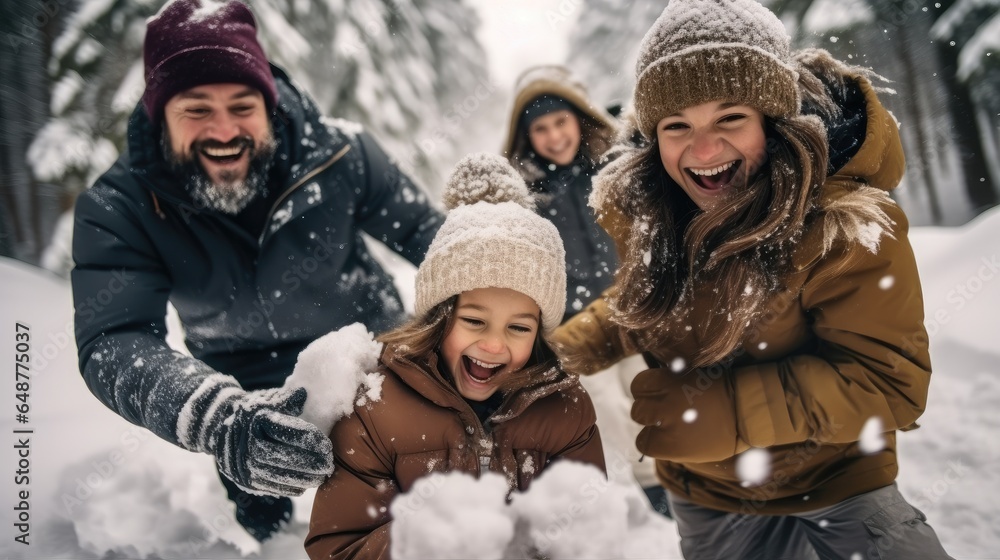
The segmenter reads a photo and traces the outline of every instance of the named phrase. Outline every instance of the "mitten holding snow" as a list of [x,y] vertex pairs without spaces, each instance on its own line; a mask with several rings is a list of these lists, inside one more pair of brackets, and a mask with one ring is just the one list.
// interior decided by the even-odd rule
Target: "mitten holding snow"
[[334,424],[341,418],[350,414],[356,405],[363,405],[366,401],[379,400],[382,378],[381,374],[375,373],[382,347],[361,323],[355,323],[324,335],[310,344],[299,354],[293,373],[285,380],[284,387],[291,390],[302,388],[308,391],[309,397],[300,417],[316,426],[324,433],[330,433]]
[[215,455],[219,470],[244,490],[257,494],[284,496],[298,496],[306,489],[319,486],[333,471],[332,443],[327,435],[312,424],[298,417],[307,398],[307,390],[272,389],[245,392],[232,377],[216,374],[208,377],[186,403],[180,415],[177,427],[178,439],[185,448]]
[[249,492],[282,496],[299,496],[307,489],[317,487],[333,472],[334,464],[331,442],[328,435],[311,423],[298,417],[307,399],[307,391],[303,388],[292,390],[282,388],[250,392],[235,403],[234,412],[224,423],[215,450],[220,471]]
[[398,496],[389,507],[393,518],[390,538],[392,558],[399,560],[425,558],[458,559],[485,558],[503,558],[514,534],[513,520],[506,507],[507,483],[503,476],[495,473],[485,473],[478,480],[463,472],[434,473],[417,481],[409,492]]

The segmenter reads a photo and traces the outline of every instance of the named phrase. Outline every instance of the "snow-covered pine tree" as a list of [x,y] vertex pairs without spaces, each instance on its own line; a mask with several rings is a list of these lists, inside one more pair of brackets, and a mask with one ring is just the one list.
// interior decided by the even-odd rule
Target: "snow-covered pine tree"
[[458,159],[459,136],[455,134],[442,134],[444,115],[486,81],[485,52],[474,35],[480,22],[474,11],[461,0],[330,0],[322,2],[287,0],[257,0],[249,3],[259,19],[263,49],[314,97],[323,114],[353,120],[363,124],[413,177],[435,193],[449,167]]
[[938,224],[949,225],[963,223],[974,215],[967,188],[965,153],[977,148],[964,148],[964,120],[956,109],[951,80],[937,46],[927,37],[941,8],[916,3],[891,0],[773,0],[767,3],[782,19],[791,32],[795,48],[814,46],[825,48],[838,58],[849,63],[871,68],[892,82],[887,85],[896,93],[881,96],[882,101],[902,124],[900,130],[907,159],[906,175],[902,187],[892,193],[914,225]]
[[[412,177],[435,194],[447,169],[459,158],[463,129],[446,125],[456,106],[488,85],[484,52],[475,35],[479,22],[476,12],[462,0],[255,0],[247,2],[258,21],[260,40],[268,56],[314,97],[323,114],[355,121],[365,126]],[[127,118],[144,91],[142,51],[146,19],[161,10],[165,0],[82,0],[54,44],[49,69],[54,84],[50,120],[38,133],[28,153],[35,176],[77,193],[86,188],[113,163],[124,143]]]
[[36,265],[51,235],[53,226],[64,208],[60,190],[55,185],[34,179],[26,160],[27,146],[48,117],[50,83],[47,76],[39,71],[47,59],[47,46],[55,34],[66,11],[58,3],[3,2],[0,6],[0,72],[4,83],[0,84],[0,255],[17,258]]
[[978,197],[974,197],[977,206],[996,203],[1000,198],[1000,0],[957,0],[937,20],[931,30],[933,37],[944,42],[952,49],[957,49],[955,74],[957,79],[966,85],[974,108],[974,122],[979,135],[985,166],[984,177],[971,177],[973,183],[988,183]]
[[634,86],[634,68],[641,40],[665,7],[665,2],[652,0],[582,0],[581,11],[575,28],[570,37],[570,44],[566,65],[582,82],[588,89],[593,101],[606,107],[615,104],[627,105],[630,100]]

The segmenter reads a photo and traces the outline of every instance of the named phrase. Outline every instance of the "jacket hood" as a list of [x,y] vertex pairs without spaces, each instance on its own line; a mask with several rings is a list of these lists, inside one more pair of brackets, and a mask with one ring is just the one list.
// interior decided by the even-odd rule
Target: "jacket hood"
[[[572,77],[566,67],[554,66],[531,67],[520,75],[515,85],[515,93],[509,119],[508,131],[502,150],[503,155],[512,161],[522,164],[514,167],[530,166],[535,169],[521,170],[529,182],[541,178],[541,170],[536,162],[526,157],[530,149],[527,139],[527,133],[519,126],[522,113],[533,100],[542,95],[554,95],[564,99],[573,105],[579,115],[588,121],[589,126],[583,127],[585,136],[580,148],[590,147],[589,157],[596,163],[599,158],[611,145],[618,132],[619,126],[615,118],[602,107],[592,103],[584,86]],[[587,129],[592,129],[590,135],[594,138],[587,138]]]
[[905,158],[899,132],[899,125],[893,116],[877,97],[875,88],[867,77],[857,74],[845,76],[855,83],[862,93],[867,124],[863,142],[855,155],[848,160],[844,165],[830,174],[828,180],[840,181],[847,180],[861,181],[871,186],[887,191],[895,189],[903,178],[905,171]]

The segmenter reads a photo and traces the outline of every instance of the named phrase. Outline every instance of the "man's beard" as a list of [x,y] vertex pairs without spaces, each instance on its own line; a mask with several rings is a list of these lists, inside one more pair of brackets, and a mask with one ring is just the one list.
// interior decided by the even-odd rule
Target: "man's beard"
[[[249,136],[240,136],[227,143],[222,143],[212,140],[203,140],[193,142],[187,155],[174,152],[165,128],[162,143],[164,156],[170,168],[184,180],[185,188],[199,208],[205,208],[231,215],[237,215],[259,196],[266,196],[268,176],[276,150],[276,143],[269,131],[259,146],[255,145],[253,138]],[[249,159],[246,177],[240,179],[233,171],[224,171],[219,175],[220,182],[214,181],[205,170],[200,160],[199,155],[205,147],[221,148],[228,147],[236,147],[247,150]]]

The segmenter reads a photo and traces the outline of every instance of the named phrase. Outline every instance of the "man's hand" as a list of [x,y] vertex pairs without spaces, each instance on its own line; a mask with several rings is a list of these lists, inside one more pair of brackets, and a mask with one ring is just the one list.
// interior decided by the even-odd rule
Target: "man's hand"
[[252,493],[283,496],[299,496],[307,489],[317,487],[333,472],[334,464],[331,442],[328,435],[312,424],[299,418],[307,396],[306,389],[271,389],[248,392],[235,399],[229,416],[222,422],[212,450],[216,457],[220,471],[239,486]]

